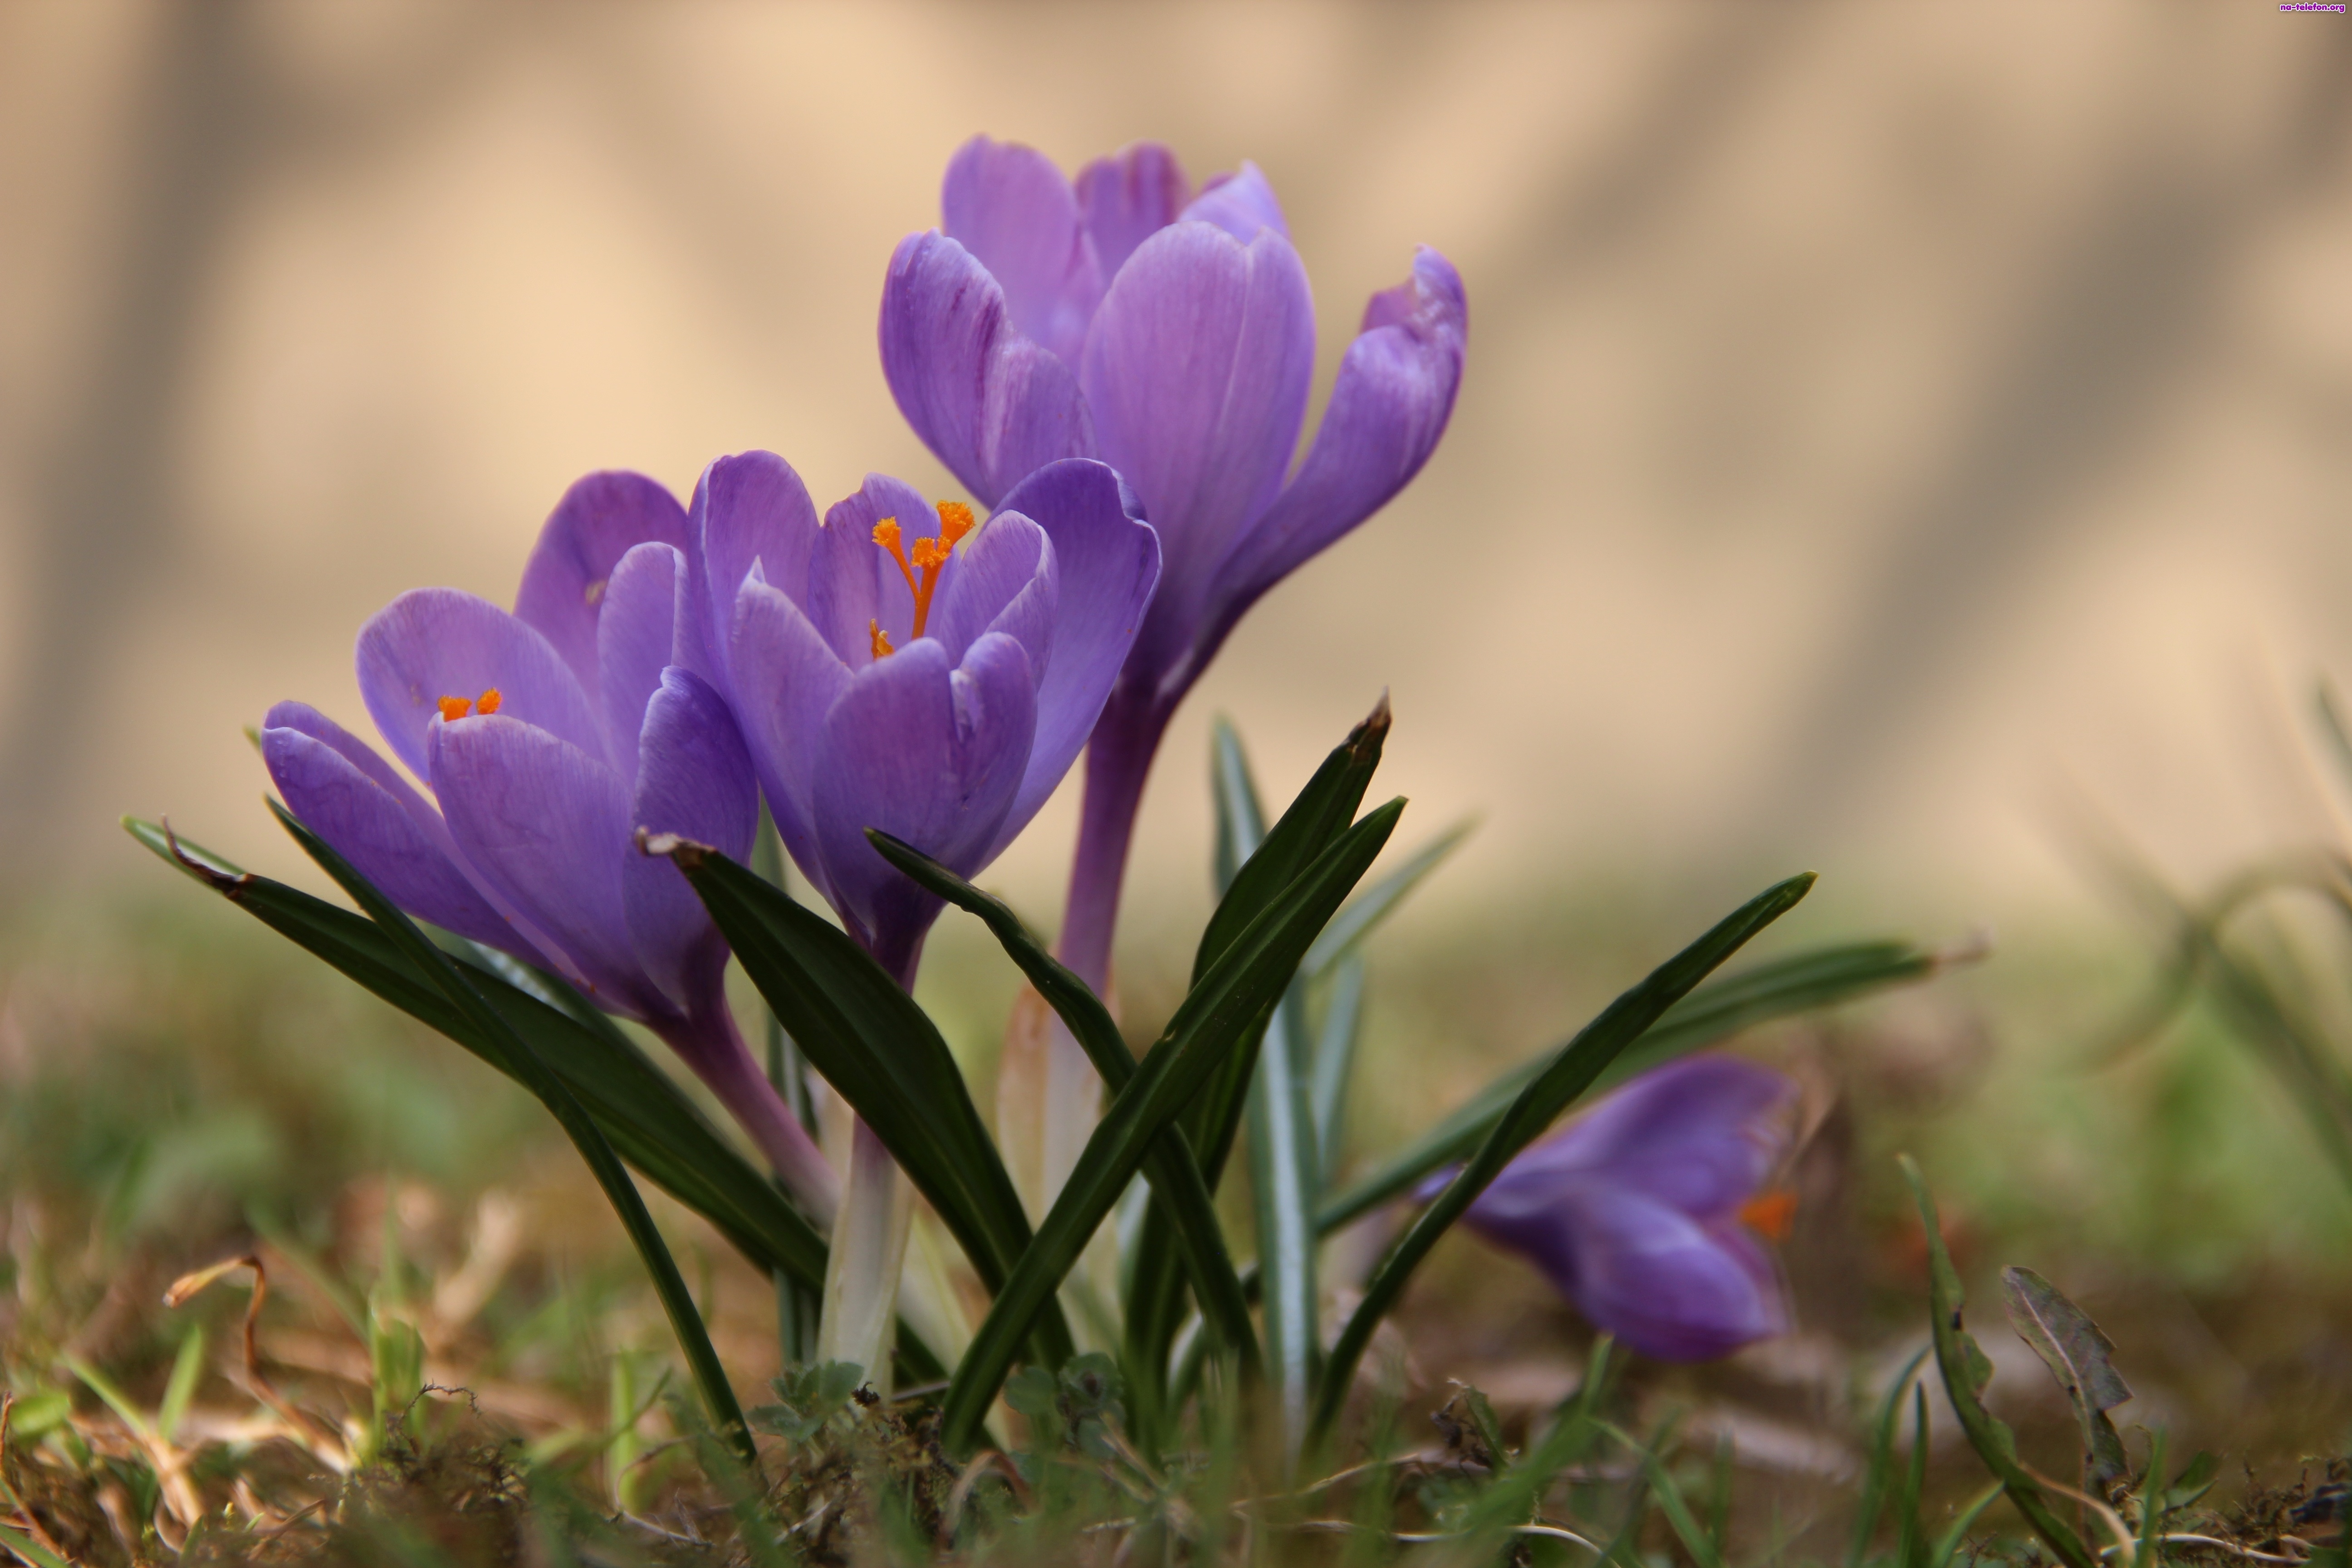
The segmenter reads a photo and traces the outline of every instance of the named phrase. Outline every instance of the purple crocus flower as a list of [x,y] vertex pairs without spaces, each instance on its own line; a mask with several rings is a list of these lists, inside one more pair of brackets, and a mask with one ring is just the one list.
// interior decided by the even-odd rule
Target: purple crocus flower
[[805,1205],[829,1216],[838,1185],[822,1156],[751,1058],[724,1002],[725,943],[677,869],[636,850],[635,829],[677,833],[744,857],[758,820],[754,774],[742,738],[720,695],[692,668],[700,647],[690,600],[686,514],[667,490],[640,475],[607,471],[573,484],[550,518],[526,569],[513,614],[457,589],[404,593],[362,628],[356,653],[362,696],[391,752],[431,792],[429,799],[368,744],[301,702],[280,702],[266,718],[261,747],[272,778],[292,812],[412,915],[562,975],[605,1010],[643,1023],[669,1044],[727,1104]]
[[698,488],[690,515],[709,643],[701,657],[733,704],[784,845],[854,937],[907,986],[940,903],[889,865],[865,837],[869,826],[887,830],[965,877],[988,865],[1044,804],[1084,745],[1139,629],[1160,572],[1155,533],[1124,510],[1117,475],[1097,461],[1049,463],[1001,497],[995,514],[974,532],[969,508],[949,501],[933,508],[903,481],[877,474],[820,520],[803,481],[780,457],[758,451],[712,463]]
[[1759,1191],[1787,1150],[1794,1085],[1777,1073],[1729,1057],[1699,1057],[1671,1063],[1632,1079],[1581,1117],[1524,1150],[1468,1208],[1464,1219],[1485,1237],[1529,1258],[1592,1323],[1649,1357],[1682,1362],[1713,1359],[1788,1327],[1779,1275],[1754,1231],[1778,1232],[1786,1223],[1787,1195]]
[[908,237],[890,263],[879,321],[884,371],[902,412],[929,447],[982,503],[998,506],[1026,473],[1057,458],[1097,457],[1118,469],[1162,541],[1166,574],[1095,735],[1063,954],[1084,977],[1101,985],[1134,813],[1160,734],[1179,702],[1243,614],[1277,581],[1375,511],[1420,469],[1448,422],[1463,365],[1467,314],[1459,276],[1441,254],[1423,247],[1405,283],[1373,298],[1342,363],[1323,424],[1294,474],[1315,361],[1315,320],[1306,276],[1270,184],[1251,163],[1195,191],[1170,149],[1143,142],[1087,166],[1073,184],[1036,151],[977,137],[954,156],[943,184],[944,229]]

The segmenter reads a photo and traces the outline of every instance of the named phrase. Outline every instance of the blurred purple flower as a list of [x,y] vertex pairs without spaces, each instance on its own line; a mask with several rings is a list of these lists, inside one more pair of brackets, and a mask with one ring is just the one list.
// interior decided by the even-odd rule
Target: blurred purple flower
[[884,860],[864,834],[878,826],[967,877],[985,867],[1037,812],[1083,747],[1138,630],[1160,571],[1154,531],[1127,515],[1115,473],[1098,462],[1049,463],[1014,487],[972,538],[969,508],[940,502],[938,533],[918,537],[932,509],[906,483],[877,474],[820,520],[803,481],[780,457],[757,451],[712,463],[695,492],[690,521],[709,641],[700,659],[733,704],[784,845],[851,933],[904,984],[910,984],[925,935],[940,904]]
[[1679,1363],[1711,1359],[1787,1330],[1779,1273],[1753,1230],[1774,1233],[1786,1225],[1788,1197],[1759,1190],[1787,1151],[1795,1086],[1777,1073],[1732,1058],[1701,1056],[1660,1067],[1628,1082],[1580,1118],[1526,1149],[1472,1205],[1464,1219],[1486,1238],[1528,1257],[1592,1323],[1646,1356]]
[[757,827],[756,782],[743,740],[719,693],[690,667],[699,641],[689,609],[687,516],[668,491],[642,475],[607,471],[573,484],[549,519],[526,569],[513,614],[457,589],[421,589],[403,595],[364,625],[357,643],[358,677],[365,704],[391,751],[432,793],[429,800],[369,745],[301,702],[280,702],[266,718],[261,747],[272,778],[293,813],[411,914],[562,975],[603,1008],[645,1024],[672,1047],[727,1104],[805,1204],[829,1215],[837,1186],[827,1165],[748,1053],[723,999],[726,945],[677,869],[636,850],[635,829],[681,834],[743,858]]
[[1322,426],[1293,474],[1314,368],[1317,331],[1307,282],[1271,185],[1252,163],[1194,192],[1171,150],[1144,142],[1087,165],[1073,184],[1037,151],[979,137],[957,153],[943,182],[943,227],[904,239],[889,265],[879,322],[884,371],[902,411],[927,444],[984,504],[994,505],[1034,468],[1060,458],[1096,457],[1116,468],[1161,540],[1166,573],[1089,751],[1087,796],[1064,948],[1076,969],[1101,984],[1132,819],[1159,738],[1174,709],[1243,614],[1276,583],[1376,510],[1419,471],[1448,422],[1463,366],[1467,312],[1459,275],[1437,251],[1421,248],[1406,283],[1374,297],[1343,360]]

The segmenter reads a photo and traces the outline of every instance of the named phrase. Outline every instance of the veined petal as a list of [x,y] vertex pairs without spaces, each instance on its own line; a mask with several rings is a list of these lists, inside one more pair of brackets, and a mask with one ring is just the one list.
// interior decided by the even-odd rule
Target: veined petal
[[459,850],[497,897],[516,908],[559,949],[565,966],[583,977],[599,1005],[637,1016],[662,1010],[662,999],[644,982],[631,942],[622,896],[623,857],[635,855],[625,785],[610,767],[581,747],[502,712],[432,725],[429,775]]
[[1278,233],[1263,229],[1246,247],[1207,223],[1182,221],[1152,237],[1131,257],[1105,298],[1085,353],[1082,377],[1102,457],[1131,484],[1161,542],[1164,575],[1143,639],[1154,649],[1188,644],[1191,617],[1206,595],[1217,564],[1278,493],[1303,421],[1314,360],[1314,318],[1307,280],[1295,251]]
[[261,731],[261,751],[273,782],[293,814],[407,912],[454,932],[534,961],[540,957],[477,890],[419,818],[433,814],[433,807],[371,748],[304,704],[286,702],[272,708]]
[[1075,357],[1102,292],[1103,279],[1069,184],[1052,162],[1032,148],[976,136],[957,152],[946,173],[942,193],[943,231],[965,247],[1000,284],[1014,327],[1026,336],[1066,361]]
[[1203,186],[1200,195],[1179,215],[1180,218],[1211,223],[1246,245],[1263,229],[1270,228],[1288,240],[1287,222],[1269,182],[1255,163],[1244,161],[1238,172],[1213,176]]
[[1022,786],[997,838],[998,851],[1027,824],[1055,789],[1094,729],[1110,689],[1138,635],[1160,573],[1160,543],[1152,528],[1126,513],[1116,472],[1101,463],[1072,460],[1047,466],[1028,477],[1009,496],[990,530],[1014,511],[1032,520],[1051,542],[1057,583],[1051,659],[1038,686],[1036,732]]
[[1094,247],[1097,264],[1107,283],[1145,239],[1178,218],[1191,195],[1190,181],[1173,151],[1160,142],[1139,142],[1087,165],[1074,183],[1077,205]]
[[814,784],[824,742],[824,717],[851,682],[851,669],[835,655],[797,605],[755,573],[740,586],[730,619],[730,664],[738,675],[732,701],[785,847],[824,895],[832,900],[825,867],[814,836]]
[[[655,833],[675,833],[714,847],[738,862],[748,858],[757,826],[758,799],[751,762],[733,716],[715,689],[689,670],[672,666],[646,706],[630,826]],[[682,1012],[700,1015],[718,994],[727,950],[690,884],[668,859],[633,852],[624,857],[623,898],[627,926],[640,964],[651,980]]]
[[973,641],[992,629],[1015,637],[1029,657],[1033,679],[1045,679],[1049,668],[1053,626],[1058,600],[1058,579],[1051,542],[1037,523],[1015,511],[1000,509],[956,554],[933,601],[927,634],[940,641],[951,665],[960,664]]
[[1368,518],[1413,478],[1434,449],[1449,421],[1463,372],[1466,343],[1466,301],[1458,274],[1439,252],[1423,247],[1408,282],[1373,297],[1342,364],[1322,422],[1301,468],[1218,574],[1219,580],[1194,663],[1202,663],[1243,613],[1282,577]]
[[940,904],[883,859],[863,835],[867,827],[881,827],[964,875],[977,873],[1014,796],[1034,731],[1035,700],[1026,655],[1013,638],[991,634],[975,642],[960,668],[950,667],[939,642],[924,638],[856,673],[824,719],[824,763],[814,777],[815,826],[836,910],[887,966],[909,959]]
[[[886,518],[897,520],[903,536],[902,549],[910,549],[917,537],[936,532],[938,525],[931,505],[910,486],[890,476],[869,472],[861,489],[829,508],[813,553],[807,592],[799,602],[839,659],[852,668],[862,668],[872,658],[871,626],[877,624],[897,647],[912,639],[913,595],[897,562],[873,540],[875,526]],[[957,570],[951,561],[942,578]]]
[[593,700],[597,695],[597,629],[600,609],[614,568],[633,547],[651,541],[686,549],[686,511],[666,488],[644,474],[611,469],[585,476],[568,489],[545,522],[523,574],[513,613],[546,637]]
[[818,516],[806,487],[788,462],[772,452],[753,451],[714,460],[700,477],[688,512],[688,530],[695,545],[688,552],[696,635],[686,641],[696,656],[677,660],[696,669],[723,692],[731,692],[731,673],[723,663],[740,588],[755,562],[761,564],[765,582],[796,598],[804,592],[818,532]]
[[476,702],[486,690],[498,690],[500,715],[546,731],[595,757],[604,755],[604,735],[580,680],[547,637],[525,621],[476,596],[454,589],[430,588],[404,593],[364,625],[357,640],[357,675],[366,706],[395,755],[420,777],[428,778],[427,735],[445,696]]
[[961,244],[936,231],[907,237],[895,252],[886,279],[878,334],[886,378],[905,417],[926,444],[984,506],[991,506],[1026,473],[1058,458],[1090,455],[1094,442],[1076,378],[1063,360],[1016,329],[1000,284]]
[[606,745],[604,753],[620,778],[637,777],[639,736],[646,722],[646,706],[676,658],[678,628],[688,584],[684,552],[665,543],[646,543],[632,548],[613,569],[596,631],[599,685]]

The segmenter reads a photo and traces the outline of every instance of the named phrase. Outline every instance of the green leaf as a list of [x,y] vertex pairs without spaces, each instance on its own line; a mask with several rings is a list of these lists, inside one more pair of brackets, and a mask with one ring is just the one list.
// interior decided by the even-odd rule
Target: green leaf
[[2042,1359],[2064,1391],[2077,1420],[2084,1447],[2085,1490],[2105,1498],[2113,1486],[2128,1479],[2129,1464],[2121,1437],[2105,1412],[2132,1397],[2130,1389],[2111,1364],[2113,1343],[2086,1314],[2036,1271],[2013,1265],[2001,1272],[2005,1312],[2013,1327]]
[[[905,843],[877,829],[866,835],[884,857],[919,884],[982,921],[1033,986],[1069,1028],[1115,1097],[1135,1075],[1136,1063],[1107,1007],[1079,976],[1054,959],[1009,907]],[[1183,1252],[1190,1285],[1203,1306],[1212,1331],[1246,1363],[1255,1363],[1257,1349],[1247,1300],[1231,1259],[1205,1180],[1180,1127],[1164,1133],[1152,1149],[1145,1165],[1156,1206],[1161,1206]]]
[[1886,1391],[1872,1427],[1873,1440],[1857,1505],[1847,1558],[1847,1568],[1864,1568],[1870,1542],[1884,1506],[1886,1485],[1893,1468],[1894,1443],[1904,1395],[1931,1350],[1923,1348],[1906,1363]]
[[1393,1245],[1368,1281],[1362,1300],[1331,1351],[1323,1373],[1311,1433],[1316,1447],[1329,1434],[1371,1334],[1436,1242],[1513,1158],[1592,1084],[1612,1059],[1725,960],[1806,895],[1816,879],[1805,872],[1764,890],[1610,1005],[1552,1058],[1510,1105],[1462,1170]]
[[1233,1054],[1288,981],[1304,952],[1384,846],[1405,803],[1397,799],[1371,812],[1346,831],[1229,943],[1188,994],[1126,1088],[1110,1101],[1036,1236],[1035,1242],[1007,1280],[957,1368],[943,1401],[943,1442],[952,1453],[967,1452],[1033,1319],[1051,1305],[1055,1291],[1156,1141]]
[[1942,1238],[1935,1205],[1916,1164],[1906,1154],[1898,1162],[1912,1189],[1925,1231],[1930,1263],[1930,1319],[1936,1358],[1948,1394],[1969,1441],[2042,1541],[2068,1568],[2097,1568],[2097,1560],[2076,1534],[2049,1506],[2041,1485],[2018,1460],[2012,1431],[1984,1407],[1979,1395],[1990,1374],[1990,1364],[1962,1324],[1964,1292]]
[[[1352,952],[1342,958],[1331,981],[1314,1054],[1310,1083],[1310,1096],[1323,1183],[1328,1185],[1338,1172],[1345,1132],[1348,1094],[1361,1029],[1366,966],[1360,955]],[[1325,1234],[1318,1203],[1318,1232]]]
[[1450,826],[1354,899],[1331,921],[1301,963],[1301,977],[1315,982],[1349,956],[1477,826],[1477,818],[1470,816]]
[[[1711,983],[1673,1007],[1595,1081],[1595,1091],[1764,1021],[1852,999],[1874,991],[1920,980],[1937,972],[1943,960],[1906,942],[1885,941],[1811,949]],[[1318,1230],[1327,1235],[1370,1211],[1411,1191],[1433,1172],[1467,1156],[1492,1131],[1507,1110],[1554,1058],[1545,1056],[1512,1068],[1346,1190],[1326,1199],[1318,1215]]]
[[201,1323],[192,1325],[184,1336],[159,1406],[155,1427],[157,1435],[166,1443],[176,1442],[178,1430],[187,1413],[203,1371],[206,1338]]
[[[707,847],[664,835],[647,841],[648,853],[667,854],[685,873],[748,974],[806,1059],[863,1119],[938,1212],[990,1290],[997,1293],[1033,1238],[1024,1208],[953,1057],[929,1016],[854,940],[746,868]],[[1057,1303],[1048,1301],[1035,1326],[1040,1357],[1056,1365],[1071,1352],[1070,1334]]]
[[28,1535],[10,1526],[0,1525],[0,1544],[37,1568],[75,1568],[72,1563],[42,1547]]
[[[679,1086],[605,1016],[584,1005],[561,982],[467,942],[458,961],[471,986],[582,1100],[625,1159],[714,1226],[762,1270],[781,1269],[820,1289],[825,1267],[825,1243],[811,1224],[710,1122]],[[245,872],[226,858],[137,819],[125,818],[130,834],[163,858],[388,1002],[499,1069],[509,1070],[488,1039],[383,929],[362,916],[268,879]]]
[[2177,1510],[2192,1505],[2205,1495],[2218,1479],[2220,1465],[2218,1458],[2210,1452],[2200,1450],[2167,1489],[2165,1506],[2169,1510]]
[[1937,1540],[1928,1554],[1927,1568],[1948,1568],[1965,1541],[1967,1533],[1985,1509],[2004,1491],[2001,1483],[1995,1481],[1975,1495],[1959,1511],[1947,1529]]

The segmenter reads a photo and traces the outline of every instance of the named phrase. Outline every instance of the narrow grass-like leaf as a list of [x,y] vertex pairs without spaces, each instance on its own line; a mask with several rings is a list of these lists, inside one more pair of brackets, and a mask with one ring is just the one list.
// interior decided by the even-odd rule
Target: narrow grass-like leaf
[[[1660,1508],[1669,1524],[1700,1568],[1724,1568],[1722,1557],[1714,1541],[1692,1513],[1678,1484],[1659,1458],[1654,1448],[1640,1450],[1642,1464]],[[1621,1440],[1633,1447],[1631,1437],[1620,1433]]]
[[166,1443],[176,1443],[179,1427],[185,1417],[203,1371],[205,1342],[203,1324],[192,1324],[182,1341],[159,1407],[155,1424],[156,1434]]
[[415,964],[433,980],[501,1060],[502,1068],[533,1092],[562,1125],[620,1217],[645,1264],[713,1421],[747,1458],[755,1458],[748,1428],[692,1297],[626,1169],[587,1110],[535,1048],[486,1001],[452,959],[433,943],[412,921],[333,849],[311,833],[289,811],[272,800],[269,807],[298,843],[352,898]]
[[[1765,1021],[1824,1006],[1929,976],[1944,961],[1909,942],[1888,941],[1824,947],[1775,960],[1700,988],[1667,1012],[1595,1082],[1596,1090]],[[1542,1057],[1507,1070],[1451,1114],[1341,1192],[1326,1198],[1318,1213],[1318,1226],[1325,1235],[1412,1190],[1434,1171],[1466,1157],[1491,1132],[1507,1109],[1555,1057]]]
[[2167,1492],[2163,1480],[2168,1433],[2160,1426],[2150,1434],[2150,1454],[2147,1470],[2147,1480],[2142,1501],[2142,1516],[2135,1559],[2135,1568],[2157,1568],[2161,1557],[2159,1544],[2163,1532]]
[[1477,817],[1468,816],[1450,826],[1354,899],[1334,919],[1301,963],[1301,976],[1310,982],[1318,980],[1347,958],[1477,826]]
[[1872,1426],[1872,1443],[1858,1499],[1846,1563],[1848,1568],[1864,1568],[1870,1542],[1885,1502],[1885,1488],[1892,1470],[1895,1439],[1904,1395],[1932,1349],[1925,1347],[1906,1363],[1886,1391]]
[[1371,812],[1346,831],[1222,951],[1207,973],[1192,987],[1125,1089],[1112,1099],[1037,1234],[1036,1240],[1001,1290],[955,1373],[943,1401],[943,1439],[951,1453],[967,1452],[1033,1319],[1051,1306],[1055,1291],[1158,1138],[1231,1055],[1288,981],[1306,948],[1381,852],[1405,803],[1397,799]]
[[2013,1432],[1984,1407],[1979,1394],[1991,1374],[1991,1364],[1961,1323],[1965,1294],[1942,1238],[1935,1204],[1916,1164],[1906,1155],[1899,1157],[1900,1167],[1913,1192],[1924,1228],[1930,1263],[1930,1319],[1936,1358],[1946,1389],[1966,1436],[1992,1474],[2000,1480],[2011,1500],[2054,1555],[2071,1568],[2096,1568],[2096,1557],[2049,1505],[2042,1487],[2017,1458]]
[[[572,994],[561,982],[467,942],[459,962],[472,987],[583,1102],[624,1159],[710,1222],[757,1266],[821,1287],[825,1266],[824,1241],[804,1216],[717,1130],[682,1089],[604,1015],[557,1004]],[[160,857],[389,1003],[505,1072],[507,1065],[468,1017],[380,926],[363,917],[282,883],[246,872],[230,861],[150,824],[126,817],[125,829]]]
[[2004,1491],[2001,1483],[1996,1480],[1971,1498],[1935,1542],[1928,1554],[1927,1568],[1948,1568],[1964,1542],[1968,1532],[1986,1508]]
[[1922,1568],[1927,1547],[1918,1507],[1925,1486],[1927,1463],[1929,1448],[1929,1420],[1924,1383],[1913,1387],[1914,1436],[1903,1485],[1896,1500],[1897,1540],[1895,1558],[1896,1568]]
[[1804,897],[1816,879],[1805,872],[1768,888],[1611,1004],[1551,1058],[1509,1106],[1461,1171],[1391,1247],[1366,1285],[1364,1298],[1332,1349],[1323,1373],[1310,1434],[1313,1447],[1328,1436],[1371,1334],[1436,1242],[1514,1157],[1589,1088],[1613,1058],[1729,956]]
[[0,1544],[37,1568],[75,1568],[74,1564],[42,1547],[28,1535],[10,1526],[0,1525]]
[[[1338,1172],[1346,1129],[1347,1102],[1361,1028],[1366,965],[1360,954],[1351,952],[1341,959],[1332,978],[1315,1048],[1310,1080],[1310,1097],[1323,1184],[1328,1186]],[[1318,1199],[1318,1234],[1324,1232],[1319,1217],[1321,1205]]]
[[[948,902],[981,919],[1034,989],[1069,1028],[1115,1098],[1135,1076],[1137,1064],[1108,1008],[1081,978],[1053,957],[1010,908],[898,838],[870,828],[867,836],[880,853],[905,874]],[[1155,1205],[1166,1205],[1166,1219],[1183,1251],[1194,1296],[1202,1302],[1213,1331],[1248,1364],[1257,1361],[1257,1349],[1248,1303],[1226,1246],[1210,1192],[1181,1127],[1169,1130],[1153,1147],[1145,1163]]]
[[2013,1265],[2001,1271],[2005,1311],[2014,1329],[2043,1361],[2066,1394],[2076,1419],[2084,1447],[2084,1490],[2101,1496],[2127,1477],[2129,1466],[2122,1440],[2105,1412],[2130,1398],[2132,1393],[2112,1363],[2113,1343],[2084,1311],[2034,1270]]
[[[1021,1202],[953,1057],[930,1019],[852,939],[748,869],[709,847],[667,836],[648,840],[649,852],[667,855],[681,868],[753,982],[811,1064],[847,1100],[938,1211],[991,1292],[1001,1291],[1013,1267],[1031,1245],[1032,1232]],[[1071,1353],[1071,1336],[1057,1303],[1049,1302],[1035,1322],[1039,1357],[1056,1366]]]

